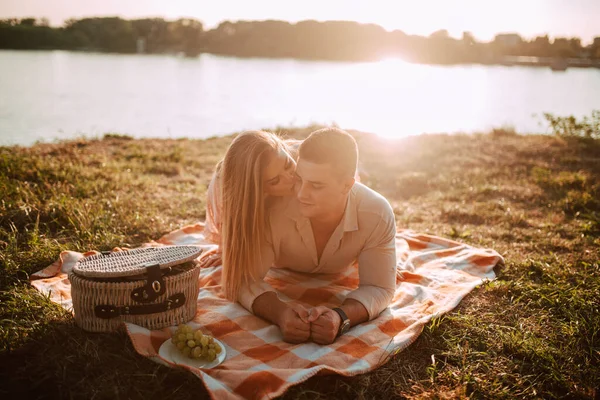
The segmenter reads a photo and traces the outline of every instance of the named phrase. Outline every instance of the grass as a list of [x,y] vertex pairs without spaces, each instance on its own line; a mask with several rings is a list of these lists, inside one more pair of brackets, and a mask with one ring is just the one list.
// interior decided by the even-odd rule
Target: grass
[[[518,135],[503,129],[491,134],[418,136],[393,142],[356,132],[361,152],[362,181],[385,195],[394,207],[399,227],[454,238],[472,245],[497,249],[506,259],[506,266],[498,271],[498,279],[475,290],[452,312],[430,322],[416,342],[374,372],[350,378],[331,376],[315,377],[285,393],[283,399],[480,398],[599,398],[600,378],[600,140]],[[206,190],[214,164],[222,157],[232,137],[197,140],[137,140],[113,134],[102,139],[18,147],[0,147],[0,372],[2,398],[209,398],[201,382],[189,373],[163,367],[136,354],[125,334],[87,334],[74,325],[72,316],[29,287],[28,276],[53,262],[61,250],[106,250],[118,246],[137,246],[185,224],[204,218]],[[286,136],[303,137],[312,129],[282,130]]]

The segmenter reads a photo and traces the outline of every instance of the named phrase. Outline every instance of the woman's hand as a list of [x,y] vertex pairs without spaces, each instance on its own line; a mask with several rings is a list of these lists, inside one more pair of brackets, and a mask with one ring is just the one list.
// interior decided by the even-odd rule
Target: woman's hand
[[277,318],[278,322],[277,324],[282,332],[283,340],[288,343],[301,343],[305,342],[309,339],[311,331],[311,326],[307,319],[309,314],[307,309],[299,304],[288,303],[283,312]]
[[299,304],[284,302],[280,300],[277,294],[273,291],[268,291],[258,296],[253,303],[252,310],[254,314],[278,326],[279,326],[284,341],[290,343],[302,343],[307,341],[310,336],[310,324],[308,321],[309,314],[307,309]]
[[203,256],[200,261],[200,267],[205,268],[214,267],[222,265],[222,254],[220,249],[214,249],[207,252]]

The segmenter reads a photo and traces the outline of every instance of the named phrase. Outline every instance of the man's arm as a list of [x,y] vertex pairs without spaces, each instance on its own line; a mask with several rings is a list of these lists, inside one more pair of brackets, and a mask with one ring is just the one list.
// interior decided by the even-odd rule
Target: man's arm
[[396,227],[393,211],[386,200],[386,210],[377,222],[363,249],[358,257],[359,273],[359,287],[348,294],[346,301],[351,299],[361,303],[367,313],[367,321],[375,318],[389,305],[393,298],[396,286],[396,270],[397,266],[395,241]]
[[[352,326],[374,319],[387,307],[393,298],[395,290],[396,274],[396,262],[395,239],[396,230],[395,219],[392,209],[386,201],[387,206],[384,215],[376,221],[372,232],[358,258],[359,268],[359,288],[350,292],[340,308],[345,312]],[[342,321],[339,315],[331,309],[321,306],[311,310],[309,317],[311,325],[311,336],[313,341],[320,344],[329,344],[334,341]]]
[[[367,310],[364,305],[357,300],[351,298],[347,298],[340,307],[345,313],[348,317],[350,321],[350,326],[354,326],[361,323],[369,320],[369,315]],[[340,318],[340,323],[342,322]],[[339,325],[338,328],[339,331]]]

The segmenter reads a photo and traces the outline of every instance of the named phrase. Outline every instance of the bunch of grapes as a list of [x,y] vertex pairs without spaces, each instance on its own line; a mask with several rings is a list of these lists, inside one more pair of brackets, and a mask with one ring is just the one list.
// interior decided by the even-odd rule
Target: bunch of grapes
[[199,330],[193,330],[189,325],[180,325],[173,335],[171,341],[178,349],[182,354],[190,358],[199,359],[204,359],[210,361],[214,361],[219,353],[220,354],[222,350],[221,346],[215,342],[212,336],[204,334]]

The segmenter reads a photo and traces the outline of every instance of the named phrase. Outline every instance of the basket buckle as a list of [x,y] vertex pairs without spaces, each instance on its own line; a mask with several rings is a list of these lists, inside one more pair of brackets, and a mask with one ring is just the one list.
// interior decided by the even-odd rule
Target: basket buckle
[[144,303],[153,301],[166,292],[166,289],[159,263],[146,266],[147,281],[144,286],[134,289],[131,294],[131,297],[133,301]]

